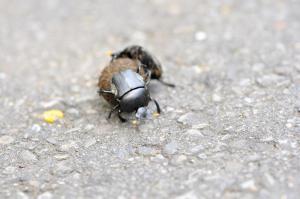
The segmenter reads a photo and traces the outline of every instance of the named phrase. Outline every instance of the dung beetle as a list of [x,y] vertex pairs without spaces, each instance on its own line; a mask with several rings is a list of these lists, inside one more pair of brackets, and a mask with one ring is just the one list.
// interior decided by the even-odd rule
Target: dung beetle
[[[143,68],[141,64],[126,58],[121,58],[112,62],[103,70],[99,80],[99,94],[103,96],[107,101],[113,105],[113,106],[108,116],[109,119],[114,111],[118,111],[118,116],[121,121],[125,123],[126,119],[120,115],[123,112],[130,113],[138,110],[139,108],[148,106],[148,102],[152,101],[155,103],[158,113],[161,113],[160,107],[156,100],[152,99],[149,92],[148,87],[149,82],[150,78],[150,72]],[[144,108],[139,110],[145,110]]]
[[166,83],[161,80],[162,68],[158,60],[141,46],[134,45],[128,47],[121,51],[112,54],[112,58],[108,66],[104,68],[100,76],[98,85],[99,89],[98,93],[113,106],[108,116],[109,119],[114,111],[118,111],[118,116],[121,121],[125,123],[126,119],[120,114],[123,112],[130,113],[136,111],[138,115],[146,115],[147,110],[146,108],[151,100],[156,104],[157,113],[161,112],[158,102],[150,97],[148,86],[151,79],[156,79],[168,86],[174,87],[173,84]]

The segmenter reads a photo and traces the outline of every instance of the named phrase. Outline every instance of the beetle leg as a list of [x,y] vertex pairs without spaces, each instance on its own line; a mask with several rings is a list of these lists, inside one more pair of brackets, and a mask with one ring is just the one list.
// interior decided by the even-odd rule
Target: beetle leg
[[117,53],[112,53],[111,56],[111,62],[112,62],[119,57],[120,53],[121,52],[115,52]]
[[118,112],[118,116],[121,122],[126,122],[127,120],[121,116],[122,111],[120,109]]
[[150,83],[151,77],[151,70],[147,70],[146,68],[147,79],[145,84],[148,85]]
[[157,80],[162,83],[162,84],[167,86],[172,87],[173,87],[174,89],[175,85],[171,83],[165,82],[163,80],[159,79]]
[[157,114],[158,112],[160,115],[161,111],[160,107],[158,103],[155,99],[150,98],[150,100],[154,102],[156,106],[157,110]]
[[141,63],[138,63],[137,71],[136,71],[139,75],[139,73],[141,69]]
[[108,119],[110,119],[113,112],[117,110],[118,107],[119,109],[119,104],[115,106],[111,109],[111,110],[108,116]]
[[108,94],[112,94],[113,95],[115,94],[111,91],[107,90],[99,89],[98,94],[99,92],[99,95],[103,93]]

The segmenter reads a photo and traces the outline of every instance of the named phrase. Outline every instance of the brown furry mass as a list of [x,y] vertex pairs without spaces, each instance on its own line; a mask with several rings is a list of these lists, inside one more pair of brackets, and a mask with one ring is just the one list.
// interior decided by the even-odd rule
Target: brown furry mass
[[[134,60],[126,58],[121,58],[114,60],[107,65],[103,70],[101,74],[99,79],[98,86],[100,89],[107,90],[111,90],[111,88],[112,78],[114,74],[118,73],[123,70],[132,69],[133,71],[137,71],[139,62],[138,60]],[[106,101],[113,105],[117,104],[117,102],[114,97],[114,96],[110,94],[106,94],[102,93],[101,95],[103,96]],[[140,74],[144,77],[145,80],[146,76],[141,66],[140,70]]]

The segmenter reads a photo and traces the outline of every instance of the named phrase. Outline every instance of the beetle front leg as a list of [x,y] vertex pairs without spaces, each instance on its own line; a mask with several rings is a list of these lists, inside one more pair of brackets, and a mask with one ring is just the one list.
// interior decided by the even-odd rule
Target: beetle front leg
[[161,111],[160,107],[158,103],[155,99],[150,98],[150,100],[154,102],[156,106],[157,110],[157,114],[158,112],[160,115]]
[[120,109],[118,112],[118,116],[121,122],[123,123],[127,121],[126,119],[121,116],[122,111]]
[[159,82],[166,86],[168,86],[174,88],[175,86],[175,84],[169,83],[164,81],[160,79],[158,79]]
[[112,54],[111,55],[111,62],[115,60],[118,56],[117,54],[119,53],[114,53]]
[[119,58],[122,57],[122,51],[117,51],[119,52],[112,53],[111,56],[111,62],[115,61],[114,60]]
[[114,93],[112,91],[108,90],[99,89],[98,92],[99,95],[104,94],[110,94],[114,95]]
[[146,70],[147,79],[145,83],[147,86],[150,82],[151,78],[151,70],[146,69],[146,67],[144,67],[145,72]]
[[117,110],[119,108],[119,104],[117,105],[111,109],[111,110],[108,116],[108,119],[110,119],[113,112]]

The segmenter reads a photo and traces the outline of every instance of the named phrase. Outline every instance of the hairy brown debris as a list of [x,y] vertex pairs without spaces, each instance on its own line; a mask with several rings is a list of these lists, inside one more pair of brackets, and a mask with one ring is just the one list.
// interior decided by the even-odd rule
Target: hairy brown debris
[[[127,58],[120,58],[114,60],[107,65],[103,70],[99,78],[98,86],[100,89],[107,90],[111,90],[111,88],[112,78],[114,74],[118,73],[123,70],[132,69],[133,71],[137,71],[138,69],[138,64],[140,64],[138,60],[135,60]],[[102,93],[101,95],[103,96],[105,100],[114,105],[118,103],[117,102],[113,95],[109,94]],[[141,67],[139,72],[143,77],[146,81],[146,76],[144,71],[142,67]]]

